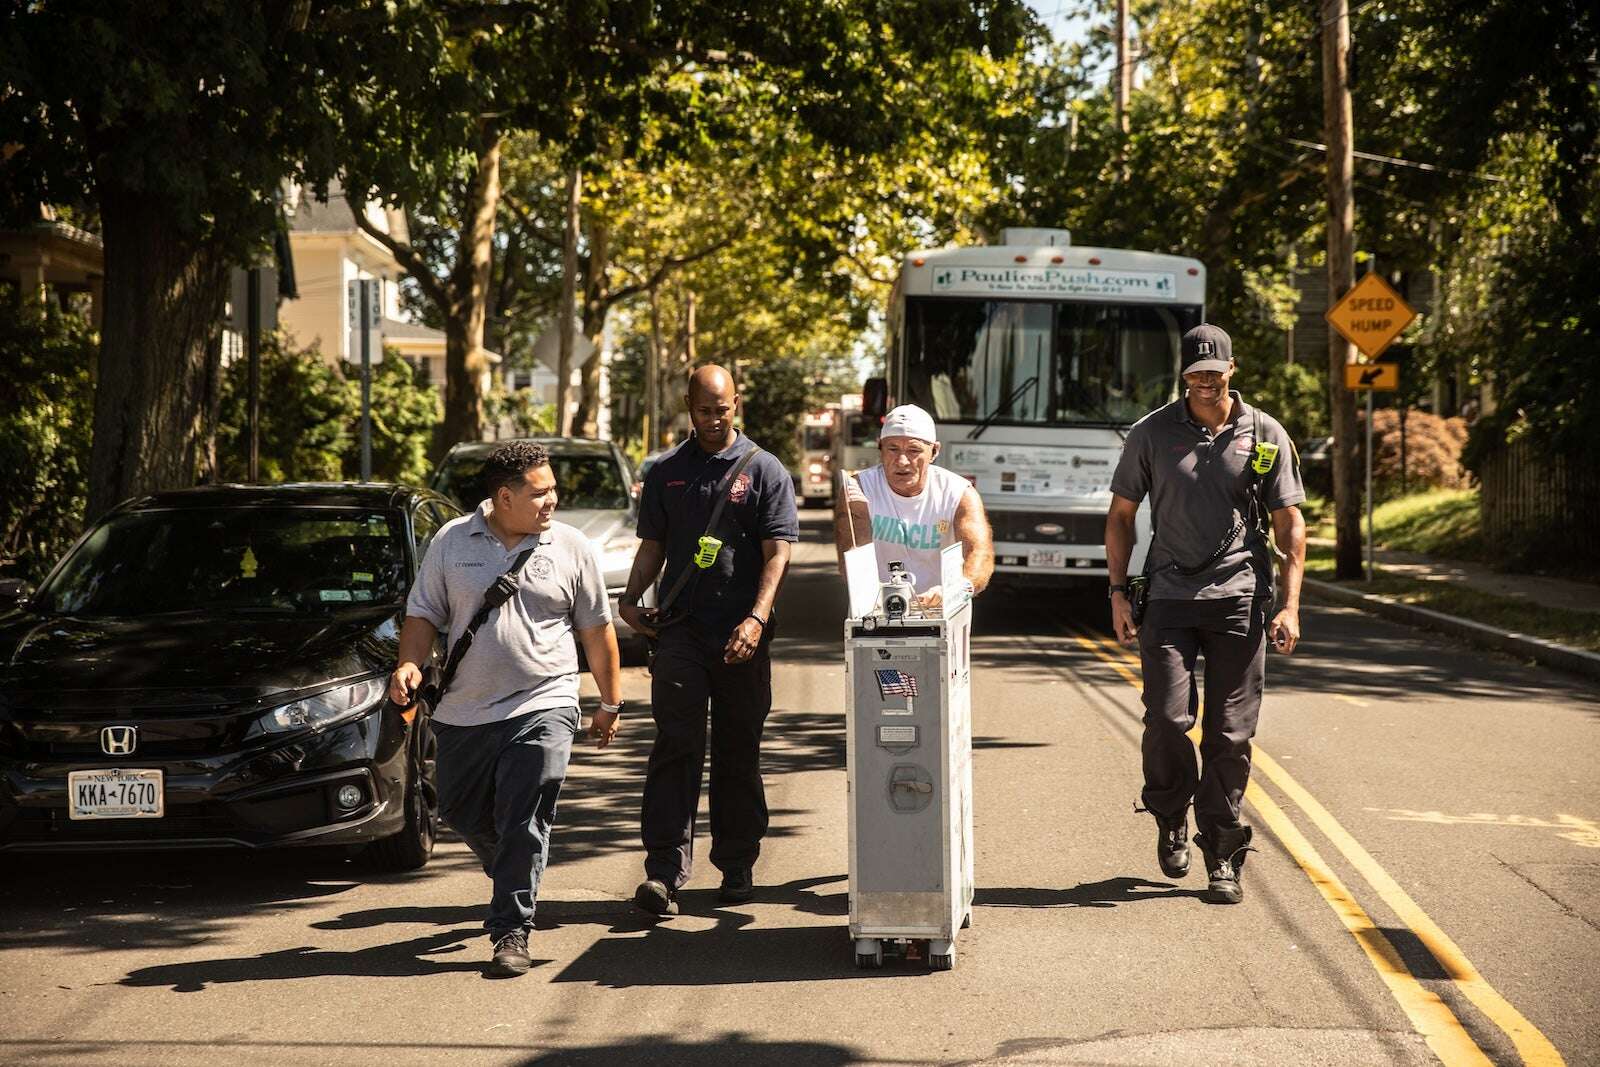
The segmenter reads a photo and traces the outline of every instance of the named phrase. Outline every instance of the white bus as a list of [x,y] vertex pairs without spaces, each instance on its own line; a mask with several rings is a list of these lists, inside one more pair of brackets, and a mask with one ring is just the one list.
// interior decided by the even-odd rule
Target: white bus
[[[979,489],[994,529],[997,580],[1080,579],[1106,575],[1104,533],[1110,482],[1128,426],[1177,396],[1180,337],[1204,318],[1205,267],[1193,258],[1119,249],[1074,247],[1066,230],[1007,229],[1000,245],[922,251],[907,255],[893,292],[888,323],[887,381],[875,378],[863,393],[868,415],[899,403],[914,403],[934,414],[942,447],[938,462],[968,478]],[[1132,573],[1140,571],[1149,540],[1148,504],[1140,507]]]

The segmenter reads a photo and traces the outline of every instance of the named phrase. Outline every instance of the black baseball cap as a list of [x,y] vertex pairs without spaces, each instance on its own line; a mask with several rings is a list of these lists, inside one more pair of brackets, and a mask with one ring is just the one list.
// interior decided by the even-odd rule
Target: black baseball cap
[[1229,370],[1231,358],[1231,339],[1223,329],[1212,324],[1204,323],[1184,333],[1181,341],[1182,373],[1210,371],[1225,373]]

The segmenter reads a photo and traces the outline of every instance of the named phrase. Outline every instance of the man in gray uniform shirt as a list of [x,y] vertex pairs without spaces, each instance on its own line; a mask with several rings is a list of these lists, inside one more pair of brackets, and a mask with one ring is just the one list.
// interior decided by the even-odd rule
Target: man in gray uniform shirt
[[485,926],[494,944],[488,975],[511,978],[530,969],[528,944],[539,883],[546,864],[556,806],[579,723],[577,636],[602,697],[589,734],[602,749],[615,737],[621,704],[619,658],[602,572],[586,538],[575,528],[553,520],[558,490],[545,448],[532,442],[512,442],[492,452],[482,474],[488,497],[476,512],[443,525],[428,547],[409,597],[390,694],[397,704],[410,704],[439,632],[454,646],[483,602],[485,592],[527,550],[533,550],[518,572],[516,592],[479,627],[432,719],[438,743],[437,765],[440,813],[473,850],[494,886]]
[[[1294,446],[1280,424],[1227,389],[1235,369],[1229,336],[1215,325],[1201,324],[1181,338],[1182,372],[1186,396],[1149,414],[1129,431],[1113,480],[1105,533],[1113,624],[1120,641],[1141,648],[1144,708],[1142,803],[1158,822],[1157,860],[1166,876],[1180,878],[1188,872],[1187,813],[1191,800],[1209,879],[1207,899],[1218,904],[1241,901],[1240,873],[1253,831],[1239,820],[1264,686],[1266,638],[1285,654],[1292,653],[1300,636],[1298,610],[1306,534],[1298,506],[1305,498]],[[1134,541],[1136,505],[1150,495],[1153,533],[1145,570],[1149,583],[1148,609],[1140,625],[1134,623],[1127,569]],[[1206,658],[1200,770],[1187,732],[1194,727],[1199,702],[1194,671],[1199,655]],[[1281,564],[1282,598],[1272,618],[1272,556],[1265,529],[1268,515]]]

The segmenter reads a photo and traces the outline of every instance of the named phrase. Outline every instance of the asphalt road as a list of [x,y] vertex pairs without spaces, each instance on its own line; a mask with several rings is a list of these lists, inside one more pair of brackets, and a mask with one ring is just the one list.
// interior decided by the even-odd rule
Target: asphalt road
[[994,590],[980,601],[974,650],[976,906],[951,973],[893,959],[881,972],[857,972],[846,932],[845,774],[839,636],[844,597],[820,515],[811,514],[785,595],[764,764],[774,822],[749,906],[718,906],[715,871],[704,865],[682,897],[684,915],[656,925],[627,903],[640,872],[636,809],[650,734],[647,676],[629,670],[627,735],[613,751],[579,750],[564,794],[527,977],[503,982],[480,977],[488,945],[478,932],[488,885],[459,841],[447,839],[426,871],[378,880],[340,858],[303,854],[0,858],[0,1062],[51,1064],[581,1064],[762,1063],[1249,1064],[1600,1063],[1600,689],[1341,609],[1308,607],[1301,653],[1272,659],[1249,815],[1258,828],[1240,907],[1206,905],[1201,870],[1173,884],[1155,866],[1153,822],[1130,811],[1139,789],[1137,665],[1107,640],[1103,595]]

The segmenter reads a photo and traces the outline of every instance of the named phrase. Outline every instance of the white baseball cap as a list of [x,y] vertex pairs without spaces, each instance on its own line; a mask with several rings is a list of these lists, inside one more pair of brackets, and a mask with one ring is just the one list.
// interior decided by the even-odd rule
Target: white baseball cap
[[879,442],[890,437],[903,436],[915,438],[931,443],[937,443],[936,427],[932,416],[922,408],[909,404],[899,406],[888,412],[883,421],[878,438]]

